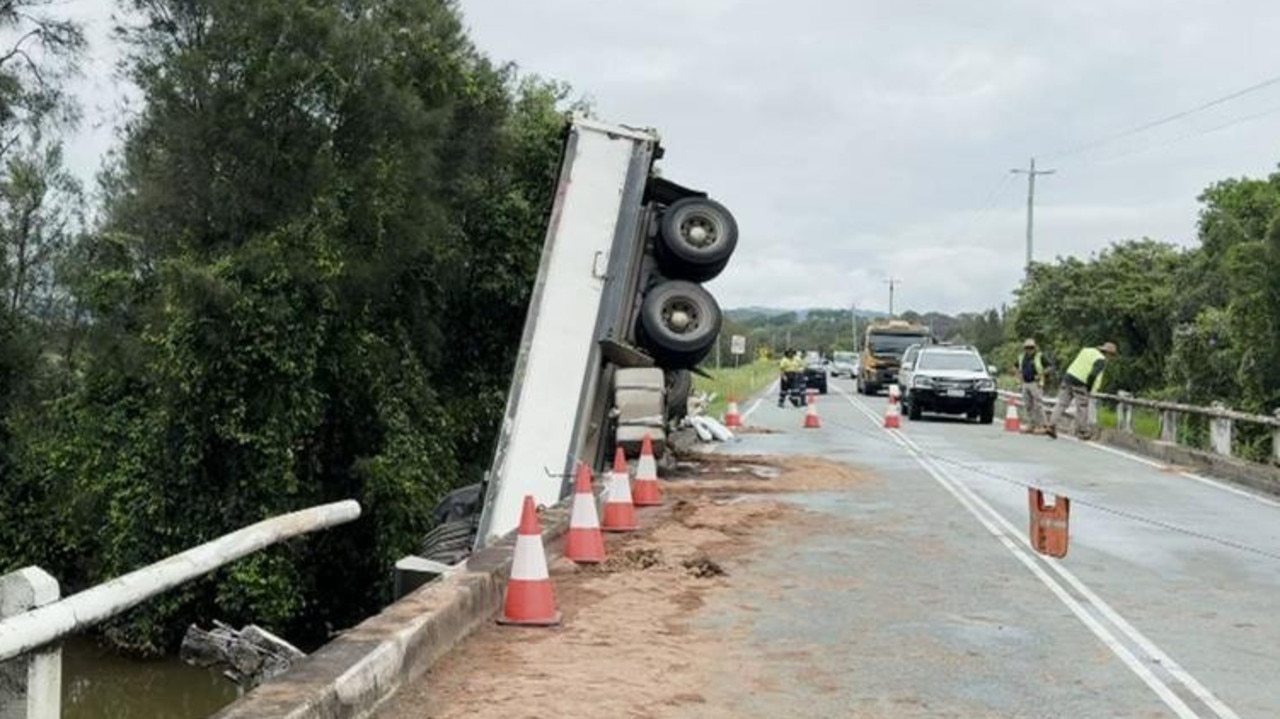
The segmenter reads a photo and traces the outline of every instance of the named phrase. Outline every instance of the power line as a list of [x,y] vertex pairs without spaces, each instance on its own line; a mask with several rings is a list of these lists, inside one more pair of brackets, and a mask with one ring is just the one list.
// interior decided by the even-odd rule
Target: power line
[[1274,106],[1268,109],[1248,115],[1236,118],[1220,124],[1178,136],[1165,141],[1086,161],[1082,164],[1090,165],[1128,157],[1169,146],[1226,129],[1241,124],[1253,121],[1273,114],[1280,113],[1280,106]]
[[1048,159],[1059,159],[1080,154],[1096,147],[1103,145],[1165,125],[1257,91],[1280,83],[1280,74],[1245,88],[1203,103],[1194,107],[1171,114],[1072,148],[1062,152],[1050,155]]

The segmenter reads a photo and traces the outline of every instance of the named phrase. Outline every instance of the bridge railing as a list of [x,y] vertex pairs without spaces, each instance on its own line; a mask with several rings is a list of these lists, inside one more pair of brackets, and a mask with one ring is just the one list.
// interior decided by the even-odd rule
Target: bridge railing
[[0,577],[0,717],[7,719],[58,719],[60,712],[61,678],[61,657],[55,642],[122,613],[155,596],[276,543],[355,520],[362,510],[355,500],[345,500],[270,518],[60,600],[58,582],[40,567],[29,567]]
[[[1090,418],[1093,423],[1098,424],[1104,407],[1115,411],[1115,429],[1128,434],[1136,434],[1135,419],[1141,409],[1157,416],[1158,431],[1149,431],[1150,438],[1173,444],[1186,445],[1189,433],[1185,431],[1191,421],[1199,421],[1207,426],[1207,449],[1217,455],[1260,461],[1262,457],[1255,452],[1243,457],[1238,450],[1239,425],[1248,426],[1251,436],[1270,435],[1269,464],[1280,464],[1280,409],[1270,416],[1239,412],[1219,402],[1206,407],[1166,401],[1140,398],[1123,391],[1113,394],[1099,392],[1090,398],[1089,408]],[[1001,395],[1004,399],[1020,399],[1020,393],[1002,390]],[[1052,408],[1056,403],[1055,399],[1046,397],[1046,404]]]

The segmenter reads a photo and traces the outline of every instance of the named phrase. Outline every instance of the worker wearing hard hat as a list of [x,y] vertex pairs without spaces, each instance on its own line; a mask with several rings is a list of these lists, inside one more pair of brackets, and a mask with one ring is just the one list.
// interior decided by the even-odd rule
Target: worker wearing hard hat
[[1085,439],[1092,438],[1092,428],[1089,418],[1088,400],[1091,394],[1097,392],[1101,386],[1107,362],[1117,354],[1117,346],[1110,341],[1098,347],[1087,347],[1082,349],[1065,372],[1053,414],[1047,432],[1051,438],[1056,438],[1056,429],[1065,412],[1068,405],[1075,403],[1075,428],[1078,436]]
[[1044,391],[1046,363],[1034,339],[1027,338],[1023,344],[1023,352],[1019,359],[1017,370],[1021,380],[1023,406],[1026,412],[1027,432],[1036,433],[1046,429],[1047,421],[1044,400]]

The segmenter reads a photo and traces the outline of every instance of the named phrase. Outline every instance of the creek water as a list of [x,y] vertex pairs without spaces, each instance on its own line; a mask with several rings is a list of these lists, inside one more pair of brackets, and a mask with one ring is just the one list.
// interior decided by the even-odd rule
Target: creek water
[[188,666],[175,657],[153,660],[140,660],[124,657],[97,644],[90,638],[79,637],[67,640],[62,647],[63,719],[204,719],[238,698],[236,686],[217,672]]

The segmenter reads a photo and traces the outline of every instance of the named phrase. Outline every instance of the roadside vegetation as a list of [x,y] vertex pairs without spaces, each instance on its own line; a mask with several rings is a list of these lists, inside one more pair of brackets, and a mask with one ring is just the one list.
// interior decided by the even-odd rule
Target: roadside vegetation
[[354,497],[365,509],[358,523],[263,552],[148,604],[106,628],[112,643],[144,654],[166,651],[191,621],[257,622],[304,644],[319,642],[388,600],[391,563],[418,543],[443,492],[478,479],[496,435],[554,186],[567,90],[491,61],[468,40],[455,3],[444,0],[256,0],[121,0],[132,24],[119,30],[129,52],[123,68],[143,99],[123,128],[93,207],[64,167],[60,145],[77,113],[63,91],[84,44],[78,29],[56,17],[64,8],[48,0],[18,0],[0,6],[0,27],[23,44],[20,52],[0,53],[0,297],[0,571],[35,563],[54,573],[68,594],[266,517],[317,503]]

